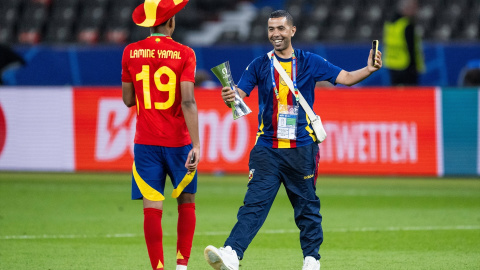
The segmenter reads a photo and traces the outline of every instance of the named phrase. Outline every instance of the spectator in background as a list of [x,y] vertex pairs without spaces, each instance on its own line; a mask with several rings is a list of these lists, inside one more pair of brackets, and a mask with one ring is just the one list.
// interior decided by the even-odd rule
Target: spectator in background
[[132,17],[137,25],[150,28],[151,35],[126,47],[122,59],[122,95],[125,105],[129,107],[136,105],[137,119],[135,138],[132,183],[132,200],[143,199],[144,234],[152,269],[164,269],[164,263],[162,223],[164,192],[167,173],[174,187],[172,197],[177,199],[178,207],[176,270],[186,270],[190,255],[196,222],[195,203],[195,195],[197,188],[197,167],[200,157],[200,147],[198,127],[198,115],[194,92],[194,75],[196,67],[195,53],[192,49],[173,40],[171,36],[175,29],[175,14],[187,4],[188,0],[172,1],[147,0],[134,10]]
[[6,45],[0,44],[0,85],[4,84],[3,83],[2,78],[3,71],[4,72],[8,69],[9,69],[25,65],[25,63],[24,59],[15,52],[8,46]]
[[397,10],[391,19],[385,22],[384,29],[384,65],[390,71],[391,85],[418,85],[419,81],[419,73],[425,72],[425,66],[420,35],[416,34],[414,18],[418,10],[418,0],[402,0],[398,2]]

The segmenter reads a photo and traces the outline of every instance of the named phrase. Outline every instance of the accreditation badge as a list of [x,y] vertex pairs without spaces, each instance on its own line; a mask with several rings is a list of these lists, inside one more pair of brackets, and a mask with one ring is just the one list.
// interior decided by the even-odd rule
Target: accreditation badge
[[299,106],[297,105],[294,106],[290,105],[283,105],[279,104],[279,112],[277,130],[277,139],[283,139],[296,140],[297,127],[298,119],[298,112]]

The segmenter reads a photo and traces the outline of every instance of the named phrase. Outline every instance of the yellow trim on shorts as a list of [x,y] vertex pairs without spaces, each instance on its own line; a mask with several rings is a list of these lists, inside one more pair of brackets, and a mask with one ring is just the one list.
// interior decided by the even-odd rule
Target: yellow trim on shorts
[[135,181],[138,187],[144,198],[145,198],[151,201],[161,201],[165,200],[165,197],[159,192],[147,184],[141,177],[138,173],[136,169],[135,162],[134,162],[132,167],[132,171],[134,176]]
[[194,172],[189,174],[187,173],[180,183],[178,184],[177,188],[173,190],[172,194],[172,198],[178,198],[179,196],[188,185],[189,184],[190,184],[194,177],[196,173],[196,169]]

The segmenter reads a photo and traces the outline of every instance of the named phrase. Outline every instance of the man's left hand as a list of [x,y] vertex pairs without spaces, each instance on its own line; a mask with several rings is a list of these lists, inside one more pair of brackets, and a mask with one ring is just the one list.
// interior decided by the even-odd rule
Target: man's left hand
[[377,53],[375,57],[375,65],[372,64],[372,60],[373,50],[370,50],[370,52],[367,63],[367,67],[369,72],[372,73],[378,70],[382,67],[382,61],[381,57],[382,55],[381,51],[377,51]]

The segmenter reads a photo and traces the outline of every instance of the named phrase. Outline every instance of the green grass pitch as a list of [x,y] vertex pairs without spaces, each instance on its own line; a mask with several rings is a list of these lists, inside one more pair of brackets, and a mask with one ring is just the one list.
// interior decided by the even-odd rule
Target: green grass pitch
[[[480,269],[480,183],[479,179],[393,178],[341,177],[319,176],[317,183],[317,192],[321,200],[324,232],[324,242],[320,249],[322,269]],[[143,217],[141,201],[130,201],[130,174],[82,173],[26,173],[0,172],[0,269],[103,269],[150,269],[143,233]],[[242,203],[248,175],[239,176],[222,176],[200,175],[197,197],[197,225],[189,268],[195,270],[210,269],[203,257],[203,250],[209,244],[221,246],[236,221],[236,213]],[[298,231],[293,220],[293,211],[282,186],[265,224],[246,252],[241,264],[242,270],[287,269],[301,269],[303,260],[298,239]],[[167,197],[163,221],[166,270],[175,269],[176,226],[177,214],[176,200]],[[171,185],[167,185],[166,195],[171,193]]]

